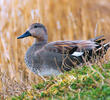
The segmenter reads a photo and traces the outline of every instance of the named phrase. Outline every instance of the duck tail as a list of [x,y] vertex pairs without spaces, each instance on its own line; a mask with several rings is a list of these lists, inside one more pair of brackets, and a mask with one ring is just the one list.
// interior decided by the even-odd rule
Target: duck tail
[[104,36],[105,35],[100,35],[102,36],[99,36],[95,38],[94,38],[90,40],[98,43],[100,43],[106,40]]
[[98,48],[96,50],[96,54],[100,56],[104,56],[102,55],[106,54],[107,51],[110,47],[110,42],[106,42],[106,40],[104,36],[105,35],[100,35],[102,36],[99,36],[93,39],[90,40],[94,42],[99,46],[95,47]]
[[108,42],[104,44],[99,47],[96,51],[96,52],[103,51],[106,53],[106,52],[110,47],[110,42]]

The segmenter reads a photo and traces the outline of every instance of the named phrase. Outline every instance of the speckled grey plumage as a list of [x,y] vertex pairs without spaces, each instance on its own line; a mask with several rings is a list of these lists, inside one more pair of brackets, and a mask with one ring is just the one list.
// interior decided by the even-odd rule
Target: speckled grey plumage
[[[62,59],[60,55],[55,55],[55,56],[49,52],[44,53],[46,52],[45,51],[43,52],[38,53],[34,52],[37,51],[41,49],[45,44],[46,43],[34,43],[27,51],[25,57],[25,62],[29,69],[36,74],[39,74],[44,76],[49,75],[57,75],[61,73],[61,71],[59,71],[57,67],[59,66],[56,67],[55,60],[53,60],[53,58],[60,59],[57,61],[58,65],[62,66],[61,65]],[[50,67],[51,65],[52,67],[52,68]]]

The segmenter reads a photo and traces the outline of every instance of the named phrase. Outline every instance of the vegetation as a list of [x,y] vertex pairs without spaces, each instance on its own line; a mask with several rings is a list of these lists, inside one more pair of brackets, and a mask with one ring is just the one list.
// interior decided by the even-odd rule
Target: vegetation
[[[0,0],[0,95],[2,99],[8,98],[10,100],[13,95],[13,100],[19,98],[38,98],[45,97],[50,98],[66,99],[70,100],[75,99],[84,99],[84,98],[88,99],[92,98],[105,99],[109,99],[109,84],[110,64],[107,64],[101,67],[103,64],[107,63],[110,58],[109,50],[103,62],[99,65],[92,66],[90,65],[76,69],[74,69],[70,72],[63,73],[65,75],[56,76],[48,78],[46,82],[44,82],[36,75],[29,71],[24,62],[24,56],[27,49],[33,42],[32,38],[26,38],[18,41],[16,37],[25,32],[29,25],[36,22],[40,22],[44,24],[47,28],[49,37],[49,41],[64,40],[68,40],[87,39],[104,34],[107,39],[110,40],[110,27],[109,29],[110,23],[110,7],[109,5],[110,1],[108,0],[71,0]],[[33,84],[39,84],[37,85],[32,85]]]
[[38,99],[47,100],[82,100],[110,100],[110,63],[103,65],[101,69],[101,67],[96,65],[86,66],[80,67],[69,72],[65,72],[65,73],[56,77],[55,76],[51,76],[47,81],[42,82],[32,86],[33,88],[30,90],[23,92],[21,95],[10,98],[13,100],[21,100],[25,99],[26,100],[34,100]]

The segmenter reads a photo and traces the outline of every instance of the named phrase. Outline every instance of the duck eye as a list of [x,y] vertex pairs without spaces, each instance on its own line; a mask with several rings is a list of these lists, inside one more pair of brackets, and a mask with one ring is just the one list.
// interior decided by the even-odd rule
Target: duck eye
[[39,26],[34,26],[34,28],[37,28]]

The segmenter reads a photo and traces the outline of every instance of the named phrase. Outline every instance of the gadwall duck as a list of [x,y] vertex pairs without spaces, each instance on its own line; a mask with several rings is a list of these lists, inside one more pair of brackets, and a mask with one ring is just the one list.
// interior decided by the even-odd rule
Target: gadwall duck
[[57,75],[65,71],[68,71],[75,67],[75,66],[81,64],[86,62],[84,61],[89,61],[92,59],[96,59],[97,55],[98,56],[102,57],[106,52],[107,50],[110,46],[110,42],[106,43],[104,43],[105,38],[103,37],[105,36],[100,36],[93,39],[87,40],[66,41],[58,41],[47,43],[48,39],[47,31],[44,25],[39,23],[35,23],[31,25],[24,34],[18,37],[17,39],[20,39],[26,37],[31,36],[35,38],[35,40],[33,44],[27,51],[25,57],[25,62],[29,69],[36,74],[43,76],[56,75]]

